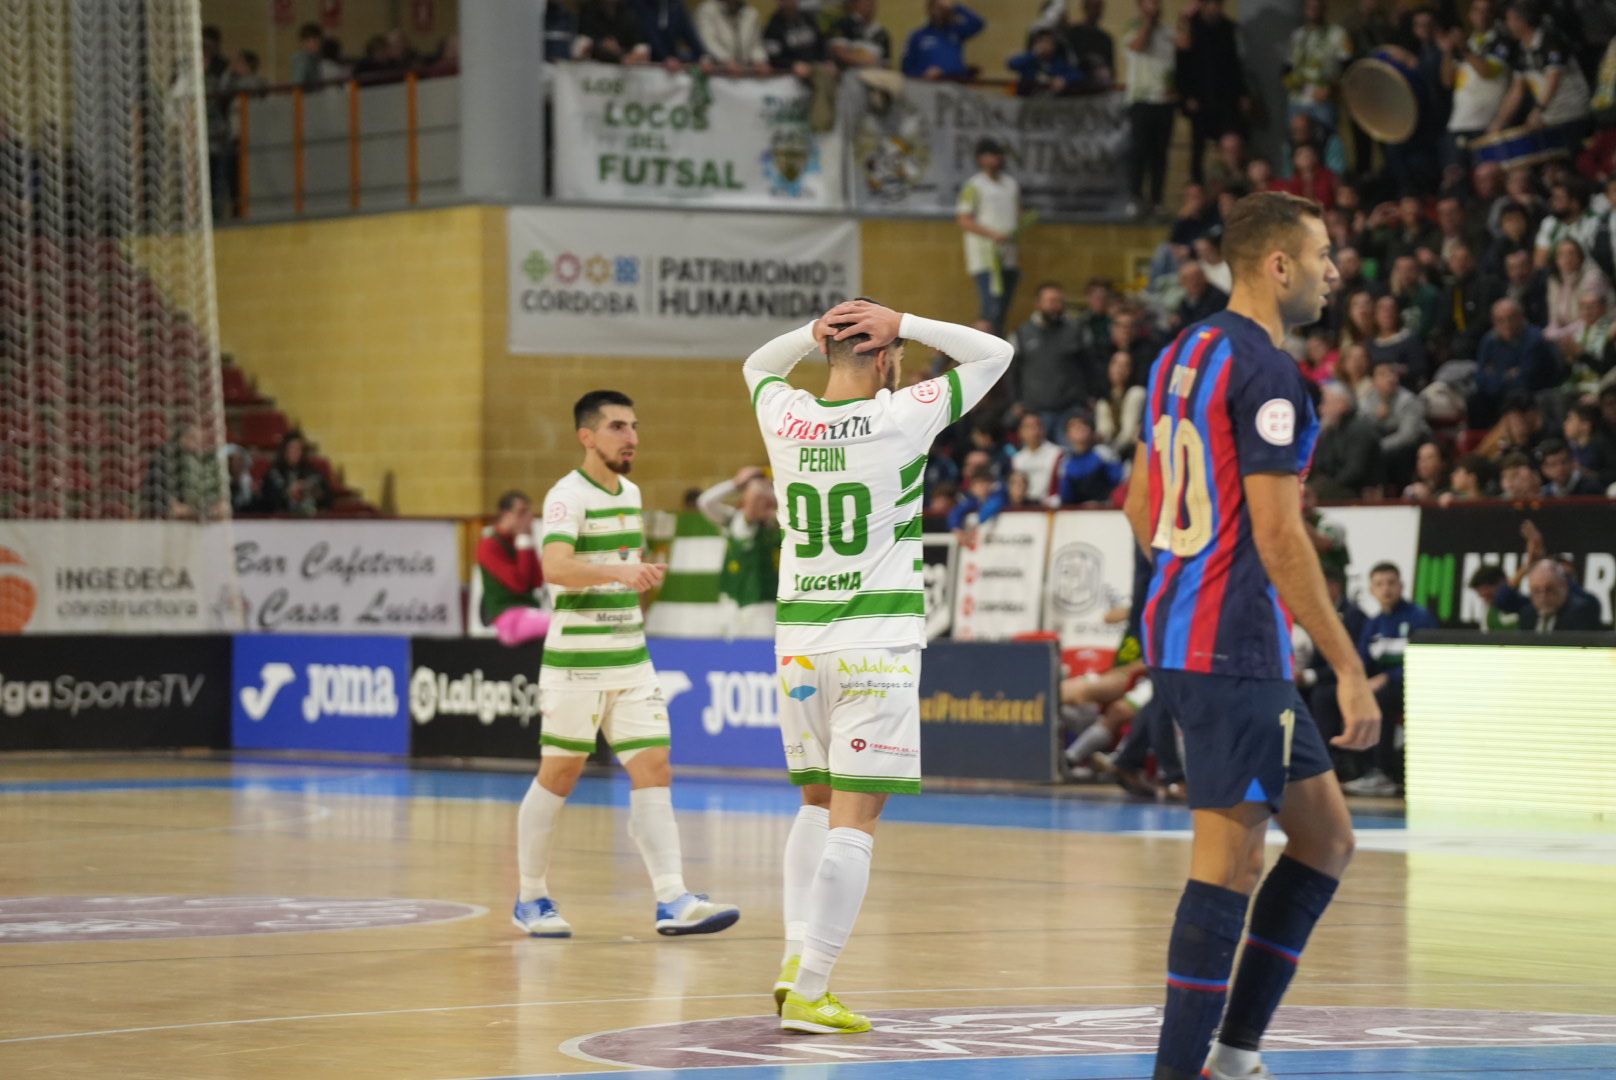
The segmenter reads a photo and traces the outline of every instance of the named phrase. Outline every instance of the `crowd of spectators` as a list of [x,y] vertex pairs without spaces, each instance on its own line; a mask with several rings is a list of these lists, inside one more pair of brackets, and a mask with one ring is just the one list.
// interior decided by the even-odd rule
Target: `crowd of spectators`
[[[1089,281],[1077,306],[1059,281],[1039,284],[1031,317],[1010,334],[1018,359],[1000,390],[940,441],[929,464],[929,512],[965,529],[1008,507],[1113,505],[1136,444],[1149,365],[1181,329],[1224,307],[1232,281],[1220,250],[1221,218],[1235,199],[1252,190],[1289,190],[1322,204],[1342,280],[1319,323],[1298,331],[1286,345],[1317,392],[1322,431],[1307,484],[1321,500],[1416,501],[1616,495],[1616,50],[1611,25],[1575,22],[1575,5],[1474,0],[1452,26],[1437,9],[1413,8],[1394,23],[1377,0],[1364,0],[1355,27],[1330,25],[1318,0],[1304,4],[1305,23],[1291,38],[1286,153],[1277,163],[1249,153],[1243,88],[1224,70],[1221,94],[1201,89],[1227,62],[1233,39],[1218,0],[1187,7],[1175,34],[1162,24],[1158,0],[1138,0],[1139,17],[1123,40],[1136,153],[1130,180],[1156,198],[1159,148],[1181,111],[1190,120],[1193,174],[1142,287],[1125,292],[1106,280]],[[1436,133],[1421,147],[1360,141],[1350,129],[1339,96],[1339,77],[1350,58],[1370,48],[1407,51]],[[1475,155],[1475,138],[1518,125],[1564,140],[1568,152],[1539,161],[1497,161]],[[1493,79],[1491,106],[1477,100],[1477,81]]]

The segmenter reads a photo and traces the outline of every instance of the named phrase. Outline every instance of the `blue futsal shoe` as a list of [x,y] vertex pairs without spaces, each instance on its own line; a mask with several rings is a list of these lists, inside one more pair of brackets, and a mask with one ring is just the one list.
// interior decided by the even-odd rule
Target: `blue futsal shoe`
[[513,910],[512,921],[515,926],[529,936],[539,938],[571,938],[573,929],[561,916],[554,902],[548,896],[532,901],[517,901]]
[[741,916],[736,906],[716,903],[709,900],[706,894],[693,894],[688,892],[673,901],[657,904],[655,925],[658,933],[665,936],[675,936],[716,933],[733,925]]

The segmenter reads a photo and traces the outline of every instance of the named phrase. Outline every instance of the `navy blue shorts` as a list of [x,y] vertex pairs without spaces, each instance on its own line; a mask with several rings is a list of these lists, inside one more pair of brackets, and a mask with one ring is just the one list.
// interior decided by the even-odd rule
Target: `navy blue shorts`
[[1154,668],[1149,669],[1156,693],[1182,731],[1188,805],[1193,809],[1226,809],[1244,802],[1265,802],[1273,813],[1280,811],[1287,781],[1307,779],[1331,771],[1333,764],[1319,729],[1292,681],[1203,674]]

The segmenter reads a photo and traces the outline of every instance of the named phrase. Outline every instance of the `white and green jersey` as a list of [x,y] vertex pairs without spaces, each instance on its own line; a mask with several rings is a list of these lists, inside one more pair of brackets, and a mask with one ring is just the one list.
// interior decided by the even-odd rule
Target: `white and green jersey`
[[[541,689],[615,690],[637,686],[655,678],[646,645],[639,594],[618,584],[569,589],[548,581],[554,612],[546,637],[540,680]],[[556,542],[570,544],[578,558],[588,563],[639,563],[644,544],[641,496],[637,485],[619,476],[617,492],[608,491],[577,469],[556,482],[545,497],[542,547]]]
[[959,368],[895,393],[883,390],[870,399],[825,402],[783,380],[801,358],[819,352],[810,325],[776,338],[749,357],[744,372],[771,462],[783,529],[776,622],[776,646],[780,655],[809,655],[852,648],[924,646],[926,640],[922,551],[923,475],[932,440],[986,394],[1007,368],[1013,351],[1007,342],[970,328],[904,315],[901,333],[954,357]]

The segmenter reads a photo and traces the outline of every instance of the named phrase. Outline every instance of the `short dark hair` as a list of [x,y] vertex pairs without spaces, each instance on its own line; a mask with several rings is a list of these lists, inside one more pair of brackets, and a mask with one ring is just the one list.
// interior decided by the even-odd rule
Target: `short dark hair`
[[259,55],[256,51],[248,49],[242,49],[241,54],[248,67],[252,72],[257,73],[260,69],[260,59]]
[[1061,282],[1051,279],[1040,282],[1035,289],[1035,296],[1040,295],[1044,291],[1050,289],[1058,290],[1064,293],[1065,289]]
[[1264,191],[1251,194],[1239,199],[1225,223],[1224,255],[1236,271],[1255,269],[1267,254],[1277,249],[1295,256],[1298,245],[1298,234],[1303,221],[1309,217],[1322,220],[1323,210],[1318,202],[1283,192]]
[[1536,450],[1537,461],[1545,462],[1552,456],[1570,453],[1570,447],[1562,438],[1551,438],[1543,441]]
[[1385,367],[1397,368],[1398,364],[1396,360],[1384,354],[1373,360],[1371,366],[1371,374]]
[[1550,188],[1551,195],[1555,190],[1564,190],[1567,197],[1582,206],[1586,206],[1589,200],[1589,194],[1579,177],[1568,177],[1552,184]]
[[1495,564],[1485,564],[1478,567],[1469,579],[1468,587],[1472,589],[1502,585],[1507,579],[1503,569]]
[[208,24],[203,26],[201,36],[203,40],[218,43],[222,41],[222,33],[217,25]]
[[1536,400],[1530,392],[1516,390],[1506,395],[1501,407],[1501,415],[1513,412],[1529,413],[1539,408]]
[[1390,561],[1381,561],[1372,566],[1369,576],[1372,580],[1376,575],[1383,573],[1391,573],[1401,578],[1400,566]]
[[592,428],[599,422],[604,406],[619,406],[632,408],[634,403],[628,396],[618,391],[610,390],[596,390],[583,395],[575,404],[573,410],[576,428]]
[[324,34],[319,24],[312,22],[307,22],[300,27],[298,34],[299,41],[305,41],[313,39],[319,39],[323,41]]
[[1493,471],[1492,464],[1485,456],[1471,452],[1459,458],[1454,467],[1469,472],[1484,484],[1491,478]]
[[1518,468],[1535,469],[1532,460],[1524,451],[1512,451],[1502,457],[1499,463],[1499,472],[1503,473]]
[[525,492],[513,489],[507,491],[500,496],[497,502],[497,510],[502,514],[513,510],[518,504],[525,503],[531,506],[532,501]]
[[1540,26],[1543,20],[1542,8],[1533,0],[1513,0],[1505,10],[1515,14],[1534,29]]
[[[1583,402],[1578,402],[1571,405],[1568,410],[1568,415],[1574,415],[1579,419],[1593,427],[1597,427],[1601,419],[1601,414],[1597,405]],[[1616,386],[1605,388],[1609,390],[1616,389]]]
[[[827,339],[826,348],[827,361],[832,364],[853,362],[857,363],[872,360],[878,350],[859,352],[857,347],[872,341],[869,334],[856,334],[841,340]],[[885,348],[902,348],[906,342],[901,337],[893,340]],[[851,299],[872,303],[880,303],[867,296],[859,296]],[[838,331],[851,323],[831,324],[832,331]]]
[[1323,575],[1326,582],[1333,582],[1345,587],[1347,580],[1345,569],[1338,563],[1333,562],[1322,567]]

